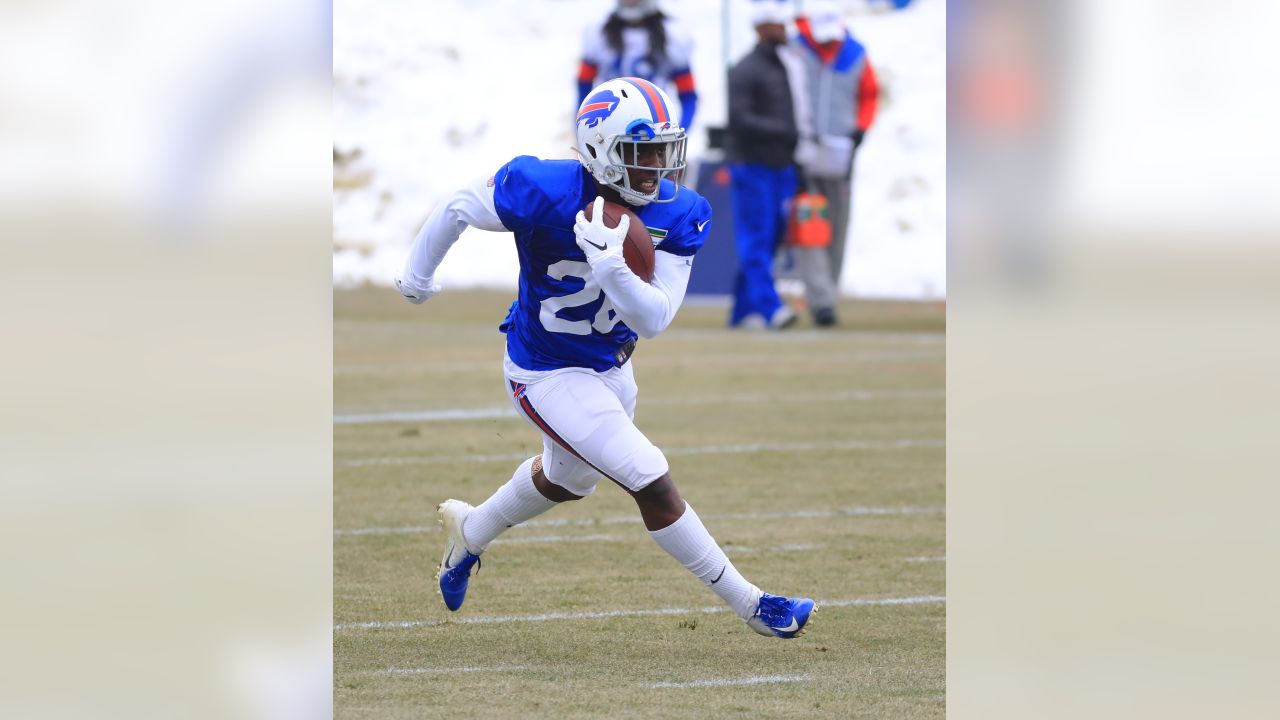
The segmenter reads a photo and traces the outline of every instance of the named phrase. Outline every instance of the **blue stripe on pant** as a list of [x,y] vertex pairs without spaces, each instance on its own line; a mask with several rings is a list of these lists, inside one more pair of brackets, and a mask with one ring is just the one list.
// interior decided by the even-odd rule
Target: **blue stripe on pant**
[[736,163],[730,165],[734,220],[738,258],[738,268],[730,324],[735,325],[751,314],[759,314],[767,324],[783,304],[775,289],[772,272],[773,256],[786,230],[786,208],[798,188],[794,166],[777,168],[755,163]]

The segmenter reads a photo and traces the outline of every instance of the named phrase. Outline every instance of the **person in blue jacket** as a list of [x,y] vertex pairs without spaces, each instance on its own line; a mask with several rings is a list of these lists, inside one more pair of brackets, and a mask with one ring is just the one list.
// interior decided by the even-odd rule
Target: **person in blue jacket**
[[759,43],[729,71],[727,153],[730,172],[738,266],[729,325],[736,328],[783,329],[797,321],[796,313],[777,295],[772,268],[774,255],[785,233],[790,203],[798,187],[793,157],[799,134],[789,76],[778,50],[786,45],[790,13],[785,4],[771,0],[753,2],[753,18]]

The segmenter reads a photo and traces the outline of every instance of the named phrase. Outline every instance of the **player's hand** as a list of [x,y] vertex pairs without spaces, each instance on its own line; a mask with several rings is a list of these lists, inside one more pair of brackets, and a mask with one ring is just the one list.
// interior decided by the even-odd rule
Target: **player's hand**
[[598,196],[593,205],[592,220],[587,220],[585,212],[581,211],[577,214],[574,229],[576,242],[586,256],[589,263],[594,263],[603,257],[622,253],[623,241],[627,234],[630,220],[629,216],[624,214],[616,228],[609,228],[604,223],[604,198]]
[[396,278],[395,283],[398,289],[405,298],[410,302],[414,304],[421,304],[434,295],[441,291],[441,287],[428,277],[425,288],[416,288],[406,283],[400,278]]

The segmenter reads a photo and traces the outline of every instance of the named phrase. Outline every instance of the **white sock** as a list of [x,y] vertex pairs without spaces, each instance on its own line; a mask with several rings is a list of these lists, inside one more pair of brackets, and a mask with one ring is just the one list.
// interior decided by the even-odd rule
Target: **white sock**
[[471,552],[483,552],[491,541],[510,528],[543,513],[558,504],[548,499],[533,485],[532,468],[538,456],[527,460],[518,467],[512,478],[467,516],[463,525],[463,536]]
[[658,544],[718,595],[743,619],[748,619],[754,614],[762,593],[759,588],[747,581],[736,569],[709,533],[692,507],[686,503],[686,509],[680,518],[669,526],[649,533]]

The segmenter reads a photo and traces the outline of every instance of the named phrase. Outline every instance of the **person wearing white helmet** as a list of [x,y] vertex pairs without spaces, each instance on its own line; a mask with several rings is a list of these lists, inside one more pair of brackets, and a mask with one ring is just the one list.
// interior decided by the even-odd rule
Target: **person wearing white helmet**
[[[465,226],[513,234],[520,262],[519,291],[499,329],[507,335],[503,385],[517,412],[542,434],[543,452],[522,462],[508,481],[477,507],[451,498],[437,507],[447,536],[437,584],[448,610],[457,611],[465,600],[472,571],[491,542],[503,532],[562,503],[586,498],[605,477],[632,496],[651,538],[718,595],[758,634],[790,639],[804,632],[814,608],[814,601],[766,594],[740,574],[678,491],[664,455],[633,423],[637,394],[632,362],[638,337],[652,338],[669,326],[684,298],[694,255],[705,241],[712,218],[710,204],[693,190],[678,186],[687,138],[664,91],[643,78],[608,80],[582,101],[575,119],[577,160],[544,160],[529,156],[516,157],[487,179],[473,182],[436,208],[417,235],[397,286],[408,301],[419,304],[440,291],[433,274]],[[625,214],[615,229],[604,225],[604,200],[627,205],[647,228],[655,246],[653,278],[646,283],[627,266],[621,249],[631,221]],[[592,220],[582,211],[592,204]]]
[[616,7],[602,22],[595,22],[584,32],[582,57],[577,80],[579,105],[587,97],[593,87],[602,82],[624,76],[641,77],[669,90],[673,88],[680,104],[680,125],[688,130],[694,127],[698,98],[692,64],[694,37],[674,18],[662,12],[655,0],[618,0]]

